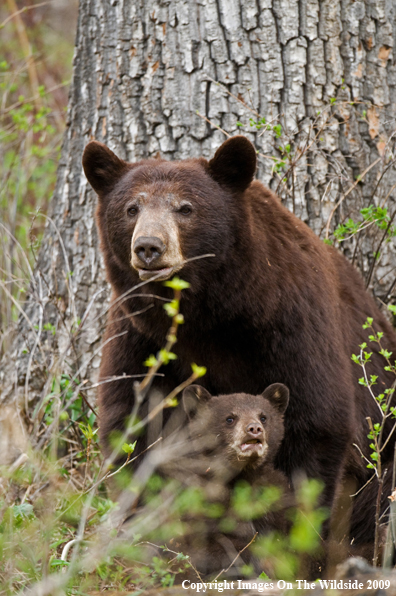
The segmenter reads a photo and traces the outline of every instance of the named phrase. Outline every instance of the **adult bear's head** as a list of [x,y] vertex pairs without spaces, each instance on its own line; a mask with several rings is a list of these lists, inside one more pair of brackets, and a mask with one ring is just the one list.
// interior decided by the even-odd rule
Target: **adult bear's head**
[[216,256],[206,260],[206,267],[213,268],[226,261],[228,253],[235,242],[240,228],[240,220],[237,229],[235,222],[242,207],[241,196],[252,181],[256,168],[256,152],[252,144],[243,136],[235,136],[224,142],[209,162],[203,158],[172,162],[161,160],[146,160],[131,164],[120,159],[106,146],[96,141],[90,142],[85,149],[83,157],[83,166],[87,178],[99,197],[98,217],[107,266],[114,267],[115,263],[124,271],[131,271],[142,280],[163,281],[182,269],[184,278],[189,269],[196,269],[197,265],[190,267],[190,260],[208,254]]

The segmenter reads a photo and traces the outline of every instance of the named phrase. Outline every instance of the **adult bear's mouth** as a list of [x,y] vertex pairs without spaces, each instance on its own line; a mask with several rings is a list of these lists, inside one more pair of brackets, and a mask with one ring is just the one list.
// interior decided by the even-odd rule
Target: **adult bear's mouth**
[[174,267],[166,267],[157,269],[152,269],[136,268],[139,274],[139,278],[143,281],[153,280],[154,281],[161,281],[169,279],[173,273],[175,269]]
[[155,268],[151,268],[133,267],[138,271],[139,277],[142,281],[163,281],[168,279],[182,268],[184,263],[183,263],[172,266]]

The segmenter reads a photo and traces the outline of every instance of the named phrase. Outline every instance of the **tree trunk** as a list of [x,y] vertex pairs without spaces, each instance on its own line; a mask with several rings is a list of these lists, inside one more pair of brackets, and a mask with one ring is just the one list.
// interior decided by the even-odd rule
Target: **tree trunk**
[[[103,141],[122,158],[132,161],[160,154],[167,159],[181,159],[191,156],[211,156],[227,135],[244,134],[254,142],[260,153],[259,178],[278,193],[284,203],[323,237],[347,217],[359,218],[359,210],[370,205],[387,206],[392,217],[396,203],[392,195],[396,180],[393,133],[396,113],[396,11],[392,0],[204,0],[81,0],[67,123],[57,181],[46,228],[27,299],[11,349],[3,359],[0,375],[0,434],[12,447],[8,457],[13,460],[23,446],[23,438],[6,440],[12,420],[22,424],[14,412],[23,412],[29,431],[37,434],[41,403],[51,391],[62,397],[57,382],[63,373],[76,380],[86,399],[95,404],[95,388],[89,388],[97,378],[102,334],[109,297],[94,219],[96,199],[82,172],[81,157],[85,144],[93,138]],[[394,243],[381,243],[381,260],[372,260],[385,231],[374,224],[345,242],[347,254],[356,262],[377,294],[388,302],[394,294],[396,259]]]

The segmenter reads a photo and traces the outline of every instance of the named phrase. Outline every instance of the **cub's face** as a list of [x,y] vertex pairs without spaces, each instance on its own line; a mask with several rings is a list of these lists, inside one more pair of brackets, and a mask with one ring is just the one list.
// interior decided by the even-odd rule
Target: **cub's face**
[[288,405],[289,393],[287,387],[281,384],[274,384],[267,388],[262,395],[255,396],[244,394],[225,395],[212,397],[206,390],[198,386],[193,386],[185,390],[183,397],[186,410],[191,419],[190,423],[193,437],[198,438],[203,448],[213,453],[221,455],[236,468],[242,469],[248,466],[258,466],[266,462],[273,462],[284,435],[283,415]]
[[228,140],[218,150],[212,160],[193,159],[177,162],[169,162],[162,160],[145,160],[132,165],[121,160],[103,144],[93,141],[86,146],[83,158],[83,167],[88,180],[99,196],[98,216],[103,245],[107,254],[111,254],[121,268],[132,270],[141,280],[163,281],[184,267],[192,259],[211,254],[212,263],[224,260],[233,240],[232,226],[233,214],[240,208],[235,197],[246,189],[253,178],[256,166],[256,154],[254,148],[246,138],[238,136]]

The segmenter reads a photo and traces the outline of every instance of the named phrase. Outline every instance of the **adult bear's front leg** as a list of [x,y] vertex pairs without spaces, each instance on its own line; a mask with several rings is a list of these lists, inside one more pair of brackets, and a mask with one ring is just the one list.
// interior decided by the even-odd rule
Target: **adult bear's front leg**
[[[143,400],[141,404],[136,404],[136,384],[143,380],[148,370],[144,363],[151,354],[156,354],[161,347],[156,345],[153,341],[139,333],[122,311],[114,309],[107,326],[103,347],[102,362],[100,372],[100,385],[98,394],[99,412],[99,431],[102,448],[107,458],[111,455],[117,438],[124,433],[129,417],[134,413],[137,417],[137,421],[145,419],[150,409],[171,391],[178,383],[172,374],[172,367],[168,366],[155,378],[150,390]],[[147,438],[147,427],[141,429],[136,436],[125,437],[126,442],[137,440],[134,456],[138,455],[148,447]],[[158,436],[154,437],[152,427],[148,432],[151,442],[157,439],[162,429],[158,428]]]

